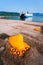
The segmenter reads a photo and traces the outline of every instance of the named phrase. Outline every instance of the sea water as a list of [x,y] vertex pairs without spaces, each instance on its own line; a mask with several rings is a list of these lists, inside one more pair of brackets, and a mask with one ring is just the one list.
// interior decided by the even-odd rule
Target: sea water
[[30,17],[30,16],[24,20],[26,20],[36,22],[43,22],[43,13],[33,13],[33,16]]
[[[25,20],[36,22],[43,22],[43,14],[41,13],[33,13],[33,16],[30,17],[29,15],[29,17],[24,19]],[[11,16],[13,17],[9,17],[9,19],[16,20],[21,20],[20,16]]]
[[[36,22],[43,22],[43,13],[33,13],[33,16],[30,17],[29,15],[29,17],[24,19],[25,20]],[[4,17],[1,19],[5,19],[16,20],[21,20],[20,16],[6,16],[8,17]]]
[[43,13],[33,13],[32,20],[34,22],[43,22]]

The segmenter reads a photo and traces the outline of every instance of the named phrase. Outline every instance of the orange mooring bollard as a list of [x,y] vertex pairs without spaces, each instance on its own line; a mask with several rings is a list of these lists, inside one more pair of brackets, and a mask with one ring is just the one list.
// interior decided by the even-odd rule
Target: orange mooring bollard
[[17,34],[17,35],[9,37],[9,39],[8,39],[10,46],[11,44],[10,50],[12,54],[17,54],[19,56],[23,56],[26,51],[30,49],[30,45],[28,45],[25,41],[24,43],[23,36],[22,34]]

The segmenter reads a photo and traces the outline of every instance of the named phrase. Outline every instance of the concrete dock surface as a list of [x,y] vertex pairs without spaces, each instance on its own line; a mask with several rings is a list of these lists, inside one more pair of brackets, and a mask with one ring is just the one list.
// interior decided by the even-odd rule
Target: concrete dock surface
[[[21,58],[17,56],[13,55],[11,55],[7,47],[5,51],[4,53],[3,51],[3,55],[2,53],[1,57],[3,61],[4,65],[43,65],[43,33],[42,35],[41,31],[35,31],[34,29],[35,27],[39,27],[39,29],[42,25],[43,27],[43,23],[35,22],[24,21],[14,20],[10,20],[0,19],[0,34],[3,33],[8,34],[10,36],[15,35],[19,33],[23,34],[24,38],[24,41],[28,43],[31,47],[31,49],[25,53],[25,56]],[[0,44],[4,44],[3,43],[3,41],[6,42],[6,44],[10,44],[6,41],[4,41],[6,40],[0,41]]]

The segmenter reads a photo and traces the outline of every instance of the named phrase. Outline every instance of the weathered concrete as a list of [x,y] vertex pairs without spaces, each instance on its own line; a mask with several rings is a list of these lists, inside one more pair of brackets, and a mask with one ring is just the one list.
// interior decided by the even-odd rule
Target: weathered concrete
[[[39,31],[35,31],[34,29],[35,27],[39,27],[43,26],[43,23],[38,23],[34,22],[36,23],[32,22],[27,22],[29,21],[25,22],[27,21],[21,21],[17,20],[19,21],[11,20],[0,20],[0,33],[5,33],[11,36],[11,35],[15,35],[19,33],[23,34],[24,38],[24,41],[28,43],[31,47],[31,49],[25,53],[24,57],[22,57],[22,58],[15,55],[10,54],[10,51],[8,49],[9,44],[8,41],[3,40],[5,41],[7,46],[5,51],[3,53],[1,57],[1,58],[3,61],[5,65],[43,65],[43,34]],[[0,42],[1,45],[1,42],[3,46],[4,43],[2,42],[4,41]]]

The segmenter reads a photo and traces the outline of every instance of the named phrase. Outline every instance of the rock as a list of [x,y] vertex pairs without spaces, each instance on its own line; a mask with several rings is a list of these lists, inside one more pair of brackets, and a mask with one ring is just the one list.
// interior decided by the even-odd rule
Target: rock
[[0,39],[0,53],[4,51],[6,46],[6,42],[4,40]]
[[1,35],[0,33],[0,38],[4,40],[5,39],[9,37],[10,36],[4,33],[2,33]]

